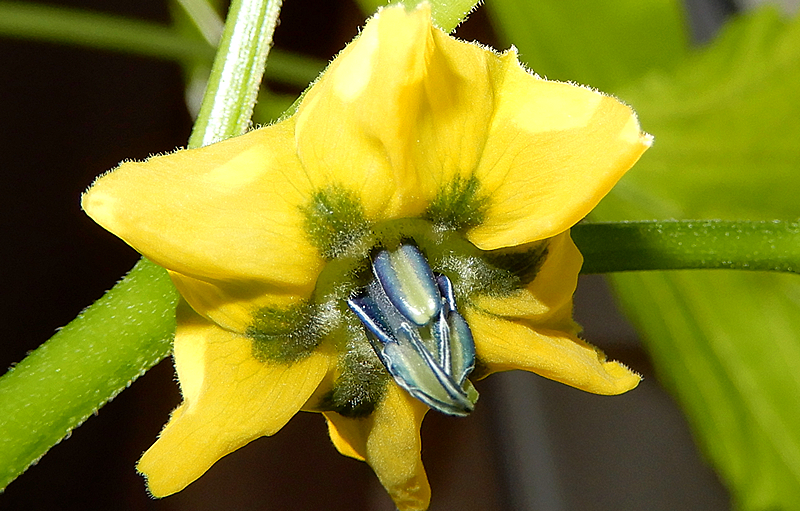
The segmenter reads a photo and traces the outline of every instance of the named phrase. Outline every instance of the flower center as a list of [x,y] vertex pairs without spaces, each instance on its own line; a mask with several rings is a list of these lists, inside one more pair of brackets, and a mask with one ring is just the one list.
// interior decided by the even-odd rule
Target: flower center
[[366,418],[376,409],[392,380],[422,402],[443,413],[462,416],[472,411],[478,395],[467,377],[482,364],[476,354],[470,330],[458,308],[475,307],[482,296],[508,296],[532,282],[547,254],[546,240],[507,249],[482,251],[468,241],[464,231],[481,220],[484,202],[479,196],[477,180],[453,180],[433,201],[424,216],[371,222],[366,218],[357,195],[335,186],[319,190],[302,209],[308,238],[326,261],[310,297],[285,308],[266,307],[256,310],[245,334],[252,339],[254,356],[259,360],[291,364],[322,348],[336,353],[336,364],[328,390],[305,405],[309,410],[330,411],[352,418]]
[[465,416],[473,410],[478,394],[467,377],[475,367],[475,350],[472,335],[468,325],[457,309],[453,286],[448,276],[434,274],[422,252],[413,244],[403,243],[395,250],[380,249],[371,258],[373,277],[370,282],[347,299],[347,304],[364,326],[368,339],[382,363],[398,385],[431,408],[450,415]]

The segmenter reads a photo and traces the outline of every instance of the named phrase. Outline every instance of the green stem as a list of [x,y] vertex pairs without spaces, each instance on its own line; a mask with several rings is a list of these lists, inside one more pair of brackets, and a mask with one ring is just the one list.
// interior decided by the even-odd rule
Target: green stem
[[119,284],[16,366],[0,378],[0,489],[4,487],[56,443],[139,376],[169,353],[175,324],[174,311],[177,294],[164,270],[143,258]]
[[[175,325],[174,312],[177,294],[164,270],[143,259],[108,293],[11,370],[0,378],[0,489],[4,487],[96,410],[169,353]],[[219,52],[214,68],[216,74],[207,91],[203,106],[208,112],[198,120],[189,145],[193,147],[227,136],[240,133],[248,121],[271,39],[280,4],[278,0],[237,0],[232,4],[221,47],[231,54]],[[254,59],[252,71],[243,69],[247,58]],[[244,73],[246,78],[225,76],[224,73]],[[234,60],[232,67],[219,61]]]
[[[224,29],[219,51],[226,58],[217,58],[214,63],[202,106],[189,141],[189,147],[203,146],[244,133],[249,126],[253,109],[272,43],[272,35],[277,24],[282,0],[233,0],[230,9],[229,20]],[[232,100],[219,102],[216,98],[220,95]]]
[[580,224],[572,228],[572,237],[584,256],[585,261],[582,273],[601,273],[625,271],[699,269],[733,269],[800,273],[800,223],[784,221],[732,221],[701,220],[697,221],[664,221]]

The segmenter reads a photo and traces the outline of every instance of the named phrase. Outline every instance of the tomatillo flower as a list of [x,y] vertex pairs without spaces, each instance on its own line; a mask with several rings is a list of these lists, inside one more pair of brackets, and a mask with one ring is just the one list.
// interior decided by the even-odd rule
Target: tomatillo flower
[[572,321],[572,298],[582,260],[567,230],[587,214],[650,145],[630,107],[586,87],[544,80],[522,68],[513,49],[502,54],[452,38],[432,26],[428,5],[412,11],[396,6],[381,10],[331,64],[288,119],[217,144],[124,164],[97,180],[83,198],[83,206],[92,218],[168,271],[181,294],[173,353],[184,401],[138,465],[155,497],[178,492],[205,472],[216,460],[258,437],[275,433],[299,410],[323,412],[335,447],[343,454],[369,462],[400,510],[427,509],[431,493],[420,457],[420,425],[428,409],[464,416],[474,408],[478,396],[470,381],[498,371],[524,369],[595,394],[619,394],[636,386],[640,377],[577,337],[579,327]]

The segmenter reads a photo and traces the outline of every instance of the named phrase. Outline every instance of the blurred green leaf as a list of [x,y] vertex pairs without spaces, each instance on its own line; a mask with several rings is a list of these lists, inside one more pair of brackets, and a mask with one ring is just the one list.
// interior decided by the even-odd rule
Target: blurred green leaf
[[654,73],[637,83],[615,91],[636,109],[644,129],[655,135],[655,144],[616,189],[607,202],[634,214],[626,219],[662,218],[797,219],[800,215],[800,203],[797,199],[800,183],[800,33],[797,20],[788,25],[775,10],[764,10],[732,22],[711,48],[696,55],[675,73]]
[[615,274],[611,277],[627,312],[644,336],[662,382],[677,395],[702,446],[730,490],[737,510],[795,510],[800,508],[800,388],[797,378],[800,373],[800,287],[796,276],[718,271],[682,271],[678,272],[628,273]]
[[[608,220],[656,218],[800,219],[800,49],[800,18],[788,24],[775,11],[765,10],[739,19],[729,25],[712,46],[689,59],[673,73],[658,72],[616,91],[639,111],[642,126],[656,136],[655,145],[592,214],[595,219]],[[745,510],[800,509],[800,279],[791,275],[696,271],[690,272],[614,274],[612,280],[624,306],[644,336],[662,380],[677,394],[706,450],[730,488],[737,507]]]
[[212,60],[214,53],[214,48],[200,39],[184,37],[169,27],[149,22],[131,19],[103,13],[19,2],[5,2],[0,2],[0,36],[68,44],[144,55],[171,60],[198,59]]
[[[177,24],[173,27],[98,12],[17,2],[2,2],[0,4],[0,36],[35,41],[40,41],[72,45],[102,50],[134,54],[175,61],[193,68],[199,64],[210,68],[216,50],[201,34],[180,10],[174,9]],[[308,57],[273,48],[265,75],[267,79],[303,88],[316,78],[327,63]]]
[[513,44],[519,49],[520,59],[541,75],[552,79],[587,84],[605,91],[611,91],[653,69],[670,70],[680,63],[688,51],[686,27],[683,19],[682,2],[675,0],[623,0],[588,2],[580,0],[525,1],[521,0],[491,0],[485,4],[500,38],[506,46]]

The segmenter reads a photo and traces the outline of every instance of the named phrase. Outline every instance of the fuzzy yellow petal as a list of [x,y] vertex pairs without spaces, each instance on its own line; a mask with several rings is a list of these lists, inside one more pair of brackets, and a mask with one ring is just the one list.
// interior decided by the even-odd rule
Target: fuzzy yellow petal
[[220,284],[229,281],[236,285],[243,281],[285,286],[301,294],[310,294],[323,261],[306,236],[300,207],[309,203],[311,184],[294,151],[294,124],[292,120],[205,147],[153,157],[145,162],[128,162],[98,179],[83,197],[83,207],[94,220],[158,264],[187,276]]
[[391,496],[400,511],[421,511],[427,509],[430,501],[430,489],[421,458],[420,429],[427,407],[394,385],[389,385],[385,398],[370,417],[359,419],[347,418],[332,412],[325,413],[334,444],[342,454],[367,461]]
[[[505,296],[485,295],[474,297],[473,302],[475,307],[494,315],[519,318],[524,318],[534,323],[546,323],[551,316],[569,304],[577,286],[578,275],[584,259],[567,231],[548,240],[546,258],[533,281],[525,287]],[[523,250],[525,246],[514,249]]]
[[292,293],[290,288],[282,287],[263,282],[229,281],[212,282],[196,279],[170,271],[170,276],[181,296],[198,313],[225,329],[242,334],[252,325],[254,313],[261,307],[270,307],[285,310],[304,301],[309,296],[303,296]]
[[[340,433],[335,424],[328,415],[333,415],[333,413],[325,413],[330,439],[340,454],[361,461],[366,461],[363,455],[357,451],[355,449],[349,442],[347,438]],[[345,418],[341,418],[342,422]]]
[[585,216],[638,159],[651,143],[651,138],[641,131],[634,112],[616,99],[591,89],[570,84],[544,80],[529,73],[519,64],[514,50],[503,55],[504,71],[496,76],[495,112],[481,161],[475,173],[489,199],[485,222],[468,232],[469,239],[483,250],[521,244],[553,236],[569,228]]
[[[179,304],[175,361],[184,401],[138,465],[155,497],[179,492],[222,457],[258,437],[276,433],[299,409],[319,410],[342,371],[360,368],[332,349],[372,350],[366,340],[359,347],[355,317],[341,319],[347,294],[364,282],[344,282],[346,276],[366,277],[349,258],[363,256],[363,268],[368,268],[369,241],[381,246],[382,220],[409,219],[392,225],[406,226],[424,219],[465,236],[482,250],[534,251],[532,243],[547,243],[547,255],[533,280],[503,297],[463,295],[463,313],[473,332],[480,374],[521,368],[596,394],[619,394],[637,386],[639,377],[577,337],[578,327],[571,318],[572,299],[582,259],[567,230],[588,212],[650,145],[631,109],[616,100],[587,88],[539,79],[521,67],[513,50],[502,54],[455,40],[432,26],[429,6],[424,3],[412,11],[398,5],[381,10],[304,96],[295,115],[283,122],[207,147],[126,163],[98,180],[84,196],[82,205],[92,218],[168,270],[184,301]],[[420,427],[428,407],[391,382],[371,415],[358,419],[324,411],[333,445],[344,455],[368,462],[401,511],[427,510],[431,493],[421,458]],[[259,308],[288,310],[311,299],[309,324],[325,336],[321,345],[297,345],[299,352],[277,361],[256,359],[248,331]],[[381,366],[369,366],[356,376],[370,384]],[[348,339],[333,339],[346,328]]]
[[421,85],[431,47],[430,7],[426,5],[408,14],[402,6],[382,10],[370,20],[358,38],[346,47],[332,63],[318,83],[306,94],[297,114],[297,152],[304,165],[315,167],[320,184],[340,183],[360,196],[367,216],[372,219],[380,219],[413,216],[424,210],[424,204],[418,196],[416,172],[409,157],[410,147],[416,143],[413,133],[422,93]]
[[550,330],[532,327],[523,320],[509,320],[468,309],[465,316],[473,332],[477,357],[488,369],[488,373],[517,369],[527,370],[548,378],[591,393],[607,395],[621,394],[636,387],[641,378],[619,362],[607,360],[602,352],[575,336],[566,325],[556,325]]
[[499,69],[500,63],[496,54],[476,44],[459,41],[434,28],[432,32],[434,49],[428,59],[421,92],[422,101],[416,114],[414,141],[410,146],[420,177],[420,193],[430,200],[456,177],[467,178],[473,174],[484,152],[495,107],[492,74]]
[[224,330],[200,317],[183,303],[179,306],[178,327],[175,343],[175,361],[185,402],[174,412],[155,444],[143,455],[137,467],[147,478],[149,488],[153,495],[162,497],[179,491],[199,477],[217,460],[260,436],[275,434],[304,404],[329,371],[329,356],[324,353],[315,353],[290,365],[258,361],[253,357],[251,340]]

